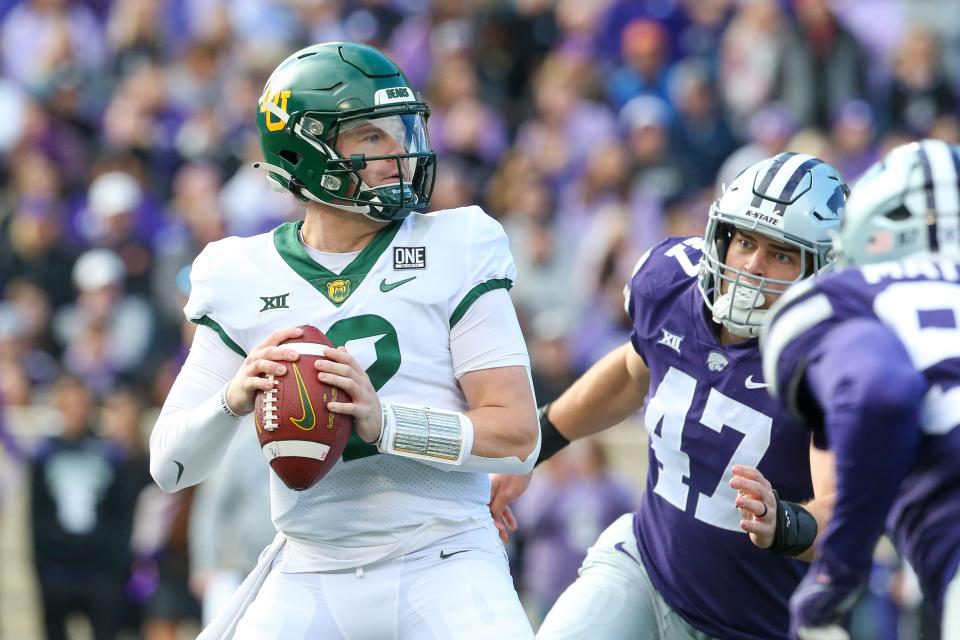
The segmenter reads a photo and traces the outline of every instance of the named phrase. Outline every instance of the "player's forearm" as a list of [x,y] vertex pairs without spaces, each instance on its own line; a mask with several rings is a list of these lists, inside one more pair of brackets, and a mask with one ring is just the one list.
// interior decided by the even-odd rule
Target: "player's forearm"
[[[488,458],[502,458],[513,457],[525,462],[530,459],[538,443],[539,426],[535,408],[532,402],[528,406],[496,407],[488,406],[469,411],[467,415],[474,425],[473,455]],[[530,460],[530,469],[535,460]]]
[[557,399],[550,405],[549,418],[561,434],[569,440],[581,438],[604,430],[620,423],[640,409],[647,390],[648,379],[643,364],[630,366],[627,358],[639,358],[629,342],[608,354],[594,365]]
[[167,492],[173,492],[200,483],[217,467],[237,429],[237,420],[224,411],[221,404],[221,397],[218,392],[192,410],[174,409],[163,410],[150,436],[150,472],[160,488]]
[[190,352],[168,395],[150,438],[150,467],[153,478],[164,491],[172,492],[198,483],[207,477],[220,461],[238,427],[237,422],[221,406],[221,391],[242,363],[243,359],[226,346],[212,329],[200,325],[195,333]]
[[472,371],[461,377],[460,383],[471,409],[464,413],[400,403],[388,403],[383,407],[385,419],[378,446],[382,452],[412,458],[448,471],[525,474],[531,470],[539,454],[540,434],[534,397],[528,369],[523,366],[510,366]]
[[836,493],[820,497],[818,497],[802,506],[813,516],[817,523],[817,536],[814,543],[805,552],[793,557],[806,562],[812,562],[817,554],[817,550],[819,546],[819,542],[824,536],[831,518],[836,498]]

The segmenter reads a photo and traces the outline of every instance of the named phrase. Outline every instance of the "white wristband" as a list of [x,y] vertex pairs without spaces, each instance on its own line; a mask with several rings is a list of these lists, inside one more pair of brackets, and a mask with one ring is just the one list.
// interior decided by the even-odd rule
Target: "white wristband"
[[378,450],[384,453],[430,462],[460,467],[470,454],[473,445],[474,427],[469,418],[463,413],[409,404],[388,403],[383,406],[383,423],[381,435],[377,443]]
[[230,382],[223,386],[219,395],[221,408],[224,413],[234,420],[239,420],[243,417],[232,410],[226,400],[226,395]]

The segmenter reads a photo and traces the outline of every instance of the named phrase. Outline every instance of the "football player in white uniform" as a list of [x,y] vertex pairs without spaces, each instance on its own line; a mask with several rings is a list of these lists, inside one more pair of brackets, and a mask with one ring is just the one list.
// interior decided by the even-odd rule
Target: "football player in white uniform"
[[[527,352],[509,295],[515,268],[502,227],[477,207],[424,214],[433,188],[435,161],[425,131],[429,110],[394,63],[373,47],[352,43],[324,43],[294,53],[273,72],[260,99],[257,120],[268,180],[306,202],[306,219],[251,238],[229,238],[209,244],[195,260],[185,315],[198,325],[191,352],[166,401],[151,438],[151,471],[160,487],[170,492],[201,482],[218,463],[237,429],[252,429],[255,393],[272,387],[268,375],[282,375],[299,353],[279,343],[299,335],[298,325],[311,324],[322,330],[339,349],[328,349],[317,365],[319,379],[349,392],[352,403],[329,403],[329,410],[354,416],[356,428],[341,460],[313,488],[295,493],[271,473],[272,517],[279,534],[235,596],[228,611],[203,632],[202,638],[528,638],[533,635],[512,583],[502,546],[488,510],[489,472],[527,473],[538,456],[539,434]],[[418,437],[426,446],[417,455],[395,449],[396,437]],[[420,426],[452,413],[453,435]]]

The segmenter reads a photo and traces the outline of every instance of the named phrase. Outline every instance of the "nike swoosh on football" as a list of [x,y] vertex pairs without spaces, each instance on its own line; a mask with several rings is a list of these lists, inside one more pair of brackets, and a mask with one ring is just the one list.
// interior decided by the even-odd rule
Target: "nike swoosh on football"
[[184,466],[180,461],[173,460],[173,463],[177,466],[178,470],[177,476],[175,484],[179,484],[184,470]]
[[447,553],[443,551],[441,551],[440,556],[441,559],[446,559],[455,555],[467,552],[471,550],[462,550],[460,551],[456,551]]
[[760,389],[765,388],[770,386],[770,383],[758,382],[754,382],[751,374],[745,381],[745,387],[749,389]]
[[408,278],[398,281],[391,283],[387,283],[385,278],[381,281],[380,286],[380,290],[385,293],[390,291],[406,283],[411,281],[418,276],[413,276]]
[[291,422],[301,429],[306,430],[312,430],[316,425],[316,415],[300,372],[296,364],[291,363],[295,376],[298,394],[302,405],[303,413],[302,417],[298,418],[290,418]]

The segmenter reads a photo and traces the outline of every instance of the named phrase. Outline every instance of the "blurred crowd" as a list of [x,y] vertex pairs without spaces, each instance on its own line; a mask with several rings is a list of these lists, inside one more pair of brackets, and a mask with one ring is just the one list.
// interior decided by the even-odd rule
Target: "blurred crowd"
[[[260,156],[253,116],[266,76],[289,52],[318,41],[357,40],[381,47],[403,68],[431,106],[430,137],[440,159],[433,209],[479,203],[506,226],[520,275],[513,294],[527,336],[539,402],[551,400],[591,363],[629,337],[621,290],[639,254],[665,235],[701,235],[711,200],[746,165],[786,149],[811,153],[833,163],[851,182],[888,147],[912,139],[931,136],[960,144],[960,13],[950,0],[296,0],[0,0],[0,397],[9,419],[0,422],[1,477],[15,465],[32,479],[31,520],[36,570],[49,637],[59,637],[63,612],[81,607],[106,638],[122,627],[144,629],[149,638],[173,637],[179,620],[200,619],[198,597],[234,580],[212,575],[214,549],[193,530],[214,531],[217,525],[190,508],[200,498],[234,505],[221,491],[158,495],[147,474],[143,433],[172,383],[192,334],[182,317],[192,260],[206,243],[226,236],[256,234],[303,214],[294,198],[271,191],[262,173],[250,166]],[[548,606],[564,576],[534,577],[537,610]],[[601,483],[613,517],[632,506],[621,486]],[[555,547],[578,562],[591,535],[574,532]],[[591,476],[602,463],[557,466],[555,477]],[[533,521],[565,512],[558,506],[546,513],[529,499],[523,507]],[[231,571],[242,576],[251,552],[238,543]],[[546,488],[530,491],[546,500],[564,500]],[[603,530],[605,513],[589,526]],[[137,606],[116,608],[119,596]]]

